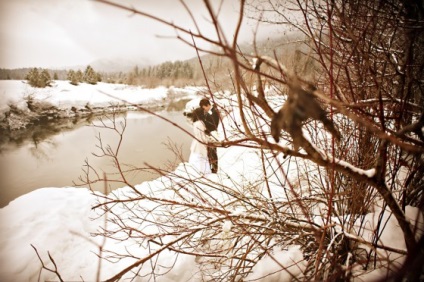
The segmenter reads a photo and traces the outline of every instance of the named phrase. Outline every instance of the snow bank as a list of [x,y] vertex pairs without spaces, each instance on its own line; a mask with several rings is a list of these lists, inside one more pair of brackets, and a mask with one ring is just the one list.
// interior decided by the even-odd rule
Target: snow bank
[[[95,240],[88,235],[94,232],[99,224],[99,220],[90,220],[94,215],[91,210],[91,206],[96,202],[96,198],[88,189],[66,188],[42,188],[20,197],[13,201],[6,207],[0,210],[0,263],[0,281],[38,281],[40,270],[40,263],[31,244],[35,246],[44,260],[48,261],[47,251],[55,260],[61,273],[66,277],[71,274],[77,269],[86,280],[93,280],[93,266],[97,265],[96,248],[88,239]],[[41,272],[41,281],[51,280],[55,277],[46,272]]]
[[78,85],[73,85],[66,81],[54,81],[51,87],[41,88],[33,88],[24,81],[8,81],[0,81],[0,129],[11,131],[20,129],[24,129],[30,124],[37,123],[41,120],[52,120],[62,118],[73,118],[77,116],[81,117],[96,114],[101,114],[110,111],[117,106],[122,110],[137,110],[136,106],[140,106],[152,109],[169,105],[176,106],[180,100],[187,100],[198,96],[202,92],[202,87],[193,87],[179,88],[171,87],[167,88],[163,87],[158,87],[153,89],[149,89],[139,86],[132,86],[120,84],[97,83],[96,85],[81,83]]
[[[53,266],[49,263],[48,252],[53,257],[63,278],[68,281],[78,281],[82,278],[86,281],[94,281],[99,261],[96,255],[99,251],[98,247],[102,239],[90,235],[103,226],[103,218],[98,216],[91,208],[98,200],[92,192],[83,188],[42,188],[20,197],[12,202],[0,211],[0,281],[40,281],[51,281],[57,279],[54,274],[44,270],[40,272],[41,264],[34,250],[31,245],[35,246],[46,265]],[[253,272],[247,279],[259,279],[259,281],[289,281],[291,276],[300,274],[305,270],[306,264],[301,251],[298,246],[292,246],[284,250],[276,250],[271,254],[265,257],[253,268]],[[158,265],[171,266],[176,261],[174,269],[165,275],[159,277],[158,281],[186,281],[194,277],[198,271],[194,258],[184,255],[175,256],[172,252],[165,252],[158,257]],[[395,248],[405,247],[402,234],[395,219],[391,216],[387,221],[387,226],[384,230],[380,243]],[[120,251],[125,248],[135,255],[141,254],[148,251],[133,242],[109,242],[105,245],[110,250]],[[110,277],[131,263],[125,260],[118,263],[110,263],[103,261],[101,266],[102,278]],[[370,281],[370,279],[384,276],[386,272],[376,269],[358,277],[356,281]],[[367,215],[365,221],[371,232],[376,226],[379,213],[372,213]],[[417,208],[407,207],[407,214],[410,219],[415,221],[419,212]],[[152,181],[143,185],[154,185],[159,181]],[[142,270],[147,272],[151,269],[147,264]],[[419,221],[422,229],[423,220],[420,216]],[[281,271],[281,265],[287,268],[287,271]],[[365,234],[364,238],[368,238],[369,234]],[[391,256],[389,251],[386,255]]]
[[0,110],[5,111],[8,107],[8,103],[16,104],[21,102],[27,97],[31,96],[36,100],[45,101],[61,109],[67,109],[73,107],[82,108],[87,105],[91,107],[105,107],[114,104],[125,104],[124,101],[134,104],[140,104],[157,101],[162,101],[168,97],[168,92],[172,91],[174,96],[196,97],[197,93],[203,89],[199,87],[173,88],[159,87],[152,89],[145,88],[141,86],[132,86],[121,84],[112,84],[100,82],[94,85],[83,83],[75,86],[66,81],[54,81],[51,87],[41,88],[33,88],[24,81],[8,80],[2,80],[0,83]]

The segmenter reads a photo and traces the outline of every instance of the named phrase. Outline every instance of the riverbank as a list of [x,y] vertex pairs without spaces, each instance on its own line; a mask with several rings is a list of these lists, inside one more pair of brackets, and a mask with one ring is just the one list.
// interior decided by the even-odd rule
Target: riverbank
[[0,84],[0,145],[10,142],[21,142],[22,138],[32,138],[32,132],[38,132],[37,128],[41,127],[44,129],[49,128],[54,131],[81,123],[85,123],[98,116],[114,112],[136,111],[142,109],[153,111],[164,110],[182,110],[187,102],[202,93],[202,88],[196,87],[174,88],[159,87],[152,89],[129,85],[100,83],[94,85],[82,83],[76,86],[71,84],[67,81],[54,81],[51,87],[43,88],[35,88],[28,85],[26,81],[10,80],[2,80]]

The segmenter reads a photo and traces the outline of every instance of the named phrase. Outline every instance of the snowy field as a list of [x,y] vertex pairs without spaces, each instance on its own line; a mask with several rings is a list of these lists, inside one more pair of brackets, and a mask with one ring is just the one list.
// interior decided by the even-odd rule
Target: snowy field
[[[100,193],[95,194],[87,189],[70,187],[41,188],[18,198],[0,210],[0,281],[58,281],[55,274],[41,269],[41,264],[34,248],[36,248],[41,258],[48,267],[54,268],[48,257],[48,253],[53,258],[64,281],[95,281],[98,269],[101,279],[106,279],[131,264],[131,261],[125,260],[115,263],[98,260],[99,245],[104,244],[105,248],[118,252],[124,248],[136,255],[145,254],[149,251],[129,241],[104,241],[98,237],[92,237],[91,234],[101,229],[105,219],[90,208],[98,202]],[[100,84],[96,86],[83,85],[75,87],[66,82],[57,82],[52,89],[33,89],[20,82],[0,81],[2,107],[12,100],[16,103],[20,103],[25,95],[33,95],[38,99],[43,99],[61,107],[68,107],[72,105],[106,105],[112,101],[110,96],[100,93],[105,92],[135,103],[147,100],[165,98],[168,90],[164,88],[149,90],[121,85]],[[245,181],[249,182],[261,177],[259,156],[252,149],[240,147],[219,148],[220,173],[206,176],[211,181],[222,183],[230,179],[236,182]],[[253,272],[245,281],[274,273],[259,281],[288,281],[292,275],[300,274],[307,264],[299,247],[295,245],[283,250],[274,250],[274,256],[278,262],[266,256],[253,268]],[[179,255],[173,270],[158,277],[157,281],[197,281],[196,275],[199,270],[193,256]],[[398,249],[406,249],[403,236],[395,219],[386,213],[387,223],[381,238],[381,244]],[[364,240],[369,240],[372,236],[372,230],[379,220],[380,210],[364,216],[364,221],[370,231],[364,231],[363,236]],[[165,176],[160,179],[142,183],[135,187],[141,191],[159,191],[167,180]],[[190,178],[199,177],[188,163],[181,163],[175,171],[173,177]],[[406,213],[412,224],[418,219],[417,225],[422,229],[423,221],[422,217],[417,217],[418,212],[417,208],[407,207]],[[170,251],[166,251],[167,256],[163,254],[158,257],[157,265],[171,266],[176,256]],[[358,281],[370,281],[385,274],[382,270],[377,269],[362,275]],[[127,187],[123,187],[114,192],[114,197],[126,197],[132,190]],[[144,264],[142,272],[150,272],[150,264]],[[231,226],[223,225],[223,232],[231,232]],[[183,91],[190,91],[195,98],[196,89],[188,88]],[[273,273],[285,266],[287,271]],[[399,264],[404,258],[398,257]],[[223,121],[225,127],[228,120]]]
[[67,81],[54,81],[51,87],[43,88],[33,88],[24,81],[8,80],[0,80],[0,118],[8,110],[10,103],[25,109],[26,105],[25,98],[30,97],[36,100],[48,102],[61,109],[67,109],[74,107],[78,109],[87,106],[94,107],[105,107],[118,104],[124,104],[124,101],[134,104],[140,104],[161,101],[168,98],[169,93],[178,98],[187,97],[195,97],[198,92],[203,89],[198,87],[174,88],[158,87],[153,89],[149,89],[139,86],[132,86],[120,84],[110,84],[101,82],[95,85],[85,83],[81,83],[76,86],[71,84]]

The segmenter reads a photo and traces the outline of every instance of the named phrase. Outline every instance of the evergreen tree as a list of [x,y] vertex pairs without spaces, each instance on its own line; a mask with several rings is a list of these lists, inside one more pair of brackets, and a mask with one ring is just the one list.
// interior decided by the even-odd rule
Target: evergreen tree
[[85,70],[83,78],[84,82],[86,82],[90,84],[97,84],[98,80],[98,77],[96,73],[93,68],[89,65],[88,65]]
[[28,82],[32,87],[36,87],[43,88],[51,85],[51,77],[49,73],[46,69],[41,70],[41,71],[36,68],[32,68],[29,72],[25,78],[29,81]]
[[29,84],[33,87],[37,87],[38,81],[39,73],[37,68],[32,68],[25,77]]
[[79,70],[75,72],[76,80],[79,84],[80,83],[84,82],[83,78],[83,74],[81,70]]
[[159,65],[142,69],[141,76],[148,77],[156,77],[161,79],[170,78],[176,79],[183,78],[189,78],[189,79],[193,78],[194,72],[193,68],[190,64],[186,62],[178,61],[172,62],[168,61]]
[[101,82],[102,81],[102,77],[101,77],[100,73],[96,73],[97,78],[97,82]]
[[192,67],[190,66],[188,62],[185,62],[183,66],[184,72],[183,70],[184,76],[185,77],[191,79],[192,79],[194,75],[194,71]]
[[131,85],[135,85],[136,77],[135,79],[135,74],[133,73],[129,73],[128,78],[127,76],[126,84]]
[[46,69],[43,69],[40,74],[38,82],[38,87],[45,88],[43,87],[51,86],[51,77],[49,73]]
[[78,85],[79,81],[77,74],[74,70],[69,70],[67,74],[67,79],[69,80],[72,85]]

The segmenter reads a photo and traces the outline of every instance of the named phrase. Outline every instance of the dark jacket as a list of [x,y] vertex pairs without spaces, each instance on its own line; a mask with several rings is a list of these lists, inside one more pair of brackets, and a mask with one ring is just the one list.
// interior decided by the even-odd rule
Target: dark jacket
[[207,113],[204,114],[203,119],[206,129],[206,134],[211,135],[209,134],[213,131],[216,131],[219,124],[220,119],[219,114],[215,107],[212,107],[211,112],[211,114]]

